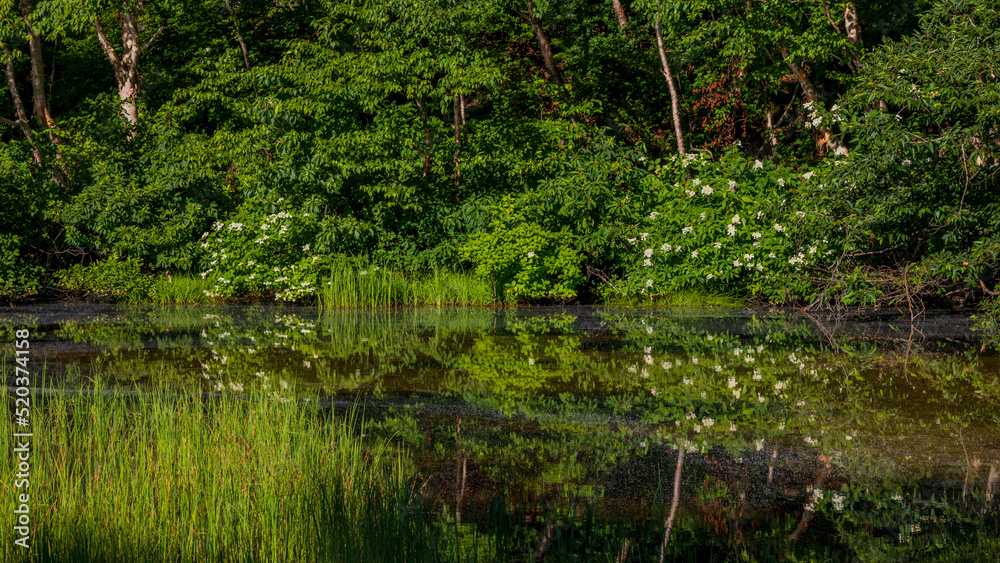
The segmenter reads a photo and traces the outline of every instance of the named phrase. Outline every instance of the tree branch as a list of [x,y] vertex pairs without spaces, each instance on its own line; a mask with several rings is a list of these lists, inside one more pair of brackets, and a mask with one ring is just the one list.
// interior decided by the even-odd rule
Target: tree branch
[[115,51],[114,48],[108,40],[102,26],[98,20],[94,22],[95,27],[100,44],[103,50],[109,59],[117,76],[122,74],[122,64]]
[[141,47],[140,52],[141,53],[145,51],[163,31],[165,27],[161,26],[146,43],[145,45]]

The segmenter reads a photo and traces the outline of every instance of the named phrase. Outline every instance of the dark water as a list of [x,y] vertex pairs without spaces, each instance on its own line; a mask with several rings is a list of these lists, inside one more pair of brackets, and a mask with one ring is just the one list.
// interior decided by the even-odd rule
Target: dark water
[[[31,327],[34,366],[45,360],[49,391],[86,386],[95,375],[138,390],[160,387],[211,394],[265,392],[279,398],[313,397],[338,408],[360,403],[374,423],[369,429],[406,445],[425,483],[422,492],[441,517],[454,523],[476,521],[478,510],[501,492],[520,505],[543,507],[519,513],[525,523],[537,523],[542,535],[566,533],[572,509],[630,525],[637,546],[644,526],[659,533],[676,503],[670,543],[680,559],[993,560],[1000,558],[1000,363],[993,347],[961,316],[929,316],[912,323],[889,315],[864,318],[833,318],[758,311],[649,311],[604,308],[438,309],[320,313],[314,309],[266,306],[232,307],[120,308],[74,304],[7,309],[0,317],[8,342],[13,328]],[[680,471],[681,485],[675,497],[674,476]]]

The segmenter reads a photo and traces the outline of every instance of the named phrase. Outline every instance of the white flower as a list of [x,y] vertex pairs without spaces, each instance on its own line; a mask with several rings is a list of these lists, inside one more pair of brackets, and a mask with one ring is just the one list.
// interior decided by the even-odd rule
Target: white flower
[[653,280],[651,279],[647,279],[645,283],[645,286],[651,288],[653,285]]
[[809,171],[804,174],[803,175],[803,179],[806,180],[807,180],[811,179],[814,175],[814,171]]
[[701,220],[705,220],[707,216],[708,215],[704,212],[700,213],[700,218]]
[[734,224],[738,224],[742,221],[741,220],[739,215],[735,215],[731,220],[731,223]]
[[698,257],[698,251],[696,250],[691,252],[691,257],[694,258]]
[[645,259],[643,263],[644,267],[651,267],[652,265],[652,264],[651,260],[647,258],[648,259]]
[[722,247],[722,243],[720,242],[716,242],[713,244],[714,248],[719,249]]
[[308,251],[310,250],[310,246],[311,245],[307,244],[302,247],[303,252],[304,251]]
[[531,258],[535,257],[535,253],[530,251],[527,253],[527,257],[530,258]]
[[659,212],[654,211],[650,213],[649,217],[652,221],[653,220],[657,219],[660,214]]
[[901,163],[905,166],[909,166],[911,165],[911,161],[908,159],[904,159]]
[[707,274],[706,279],[710,280],[714,278],[714,275],[710,273],[711,274]]
[[755,160],[753,168],[755,170],[759,170],[763,168],[763,162],[759,160]]
[[649,234],[650,233],[641,233],[641,240],[644,241],[645,241]]
[[736,233],[736,229],[733,224],[729,224],[727,227],[727,234],[730,236],[734,236]]
[[760,239],[762,236],[763,235],[759,232],[755,232],[751,235],[753,239]]
[[626,240],[628,240],[629,244],[634,245],[637,239],[635,238],[630,238]]
[[647,258],[651,257],[653,255],[654,251],[652,248],[649,248],[644,251],[644,256]]
[[691,226],[687,226],[683,228],[682,229],[682,234],[689,234],[693,232],[693,227]]
[[695,178],[692,182],[695,186],[699,185],[703,182],[698,178]]
[[693,197],[696,195],[694,191],[689,190],[685,190],[685,194],[686,194],[688,198]]
[[660,248],[661,252],[667,252],[671,251],[673,247],[669,244],[668,243],[664,243]]
[[736,184],[736,182],[732,180],[731,180],[729,181],[728,182],[728,186],[729,186],[731,190],[735,188]]
[[722,366],[720,365],[717,365],[713,367],[716,372],[721,372],[722,370]]
[[701,193],[704,195],[710,195],[714,193],[714,189],[707,185],[703,187],[702,186]]
[[733,388],[736,386],[737,382],[735,378],[736,377],[729,377],[728,380],[727,384],[729,388]]
[[785,180],[782,178],[778,178],[777,181],[778,185],[783,187],[785,184]]
[[714,419],[705,417],[707,418],[703,418],[701,422],[704,427],[710,427],[714,425]]
[[773,227],[775,231],[779,232],[783,232],[785,229],[783,226],[777,223],[773,225]]

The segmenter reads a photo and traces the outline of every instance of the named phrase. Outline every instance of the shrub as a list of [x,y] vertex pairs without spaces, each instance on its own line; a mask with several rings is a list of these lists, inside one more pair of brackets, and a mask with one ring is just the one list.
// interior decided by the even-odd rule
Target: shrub
[[837,248],[822,236],[821,226],[829,220],[824,210],[812,207],[809,199],[800,198],[806,184],[821,182],[822,175],[815,170],[798,173],[778,169],[771,163],[749,160],[733,148],[718,163],[702,155],[690,155],[654,163],[655,173],[644,180],[659,196],[659,201],[627,240],[635,251],[625,266],[625,279],[617,291],[626,298],[642,295],[651,297],[696,288],[725,293],[760,295],[772,301],[783,302],[804,297],[812,285],[807,276],[810,267],[822,260],[836,256]]
[[143,274],[143,261],[138,258],[123,259],[117,255],[112,255],[104,260],[87,265],[76,265],[56,273],[60,286],[68,290],[130,302],[144,301],[149,300],[163,280]]
[[40,286],[40,282],[43,272],[42,268],[28,263],[20,251],[21,243],[21,237],[9,234],[0,235],[0,296],[7,297],[23,297],[37,294]]
[[516,209],[514,199],[508,197],[494,207],[489,229],[472,235],[460,249],[461,257],[476,264],[476,272],[479,276],[492,282],[495,297],[501,301],[521,299],[573,299],[576,295],[576,289],[583,280],[580,264],[582,257],[571,245],[572,237],[567,231],[551,232],[536,223],[527,221],[523,213]]

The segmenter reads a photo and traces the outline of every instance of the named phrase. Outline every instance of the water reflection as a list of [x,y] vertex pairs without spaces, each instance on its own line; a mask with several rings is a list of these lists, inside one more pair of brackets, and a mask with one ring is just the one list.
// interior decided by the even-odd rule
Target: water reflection
[[672,314],[608,309],[494,311],[437,309],[319,314],[316,310],[259,306],[236,308],[91,309],[78,318],[39,307],[3,317],[5,326],[37,326],[36,360],[45,357],[54,386],[84,385],[97,373],[122,385],[164,385],[209,393],[265,393],[285,401],[307,394],[335,404],[363,400],[377,430],[405,445],[426,480],[425,496],[459,527],[504,486],[511,500],[536,502],[550,508],[519,515],[536,530],[529,544],[537,554],[572,526],[573,499],[587,499],[587,506],[620,516],[628,525],[620,555],[639,558],[643,548],[684,557],[697,545],[699,557],[787,557],[790,553],[878,559],[938,557],[995,559],[1000,550],[997,513],[1000,475],[1000,382],[997,359],[955,318],[933,318],[919,325],[772,314],[741,315]]

